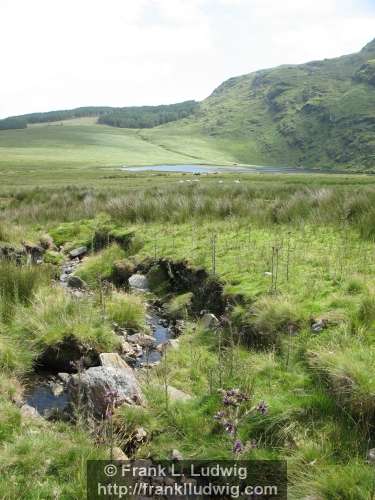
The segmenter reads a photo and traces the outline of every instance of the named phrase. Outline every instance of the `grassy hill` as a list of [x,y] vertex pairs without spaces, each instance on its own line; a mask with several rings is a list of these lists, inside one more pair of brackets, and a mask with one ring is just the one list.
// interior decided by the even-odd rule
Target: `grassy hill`
[[[72,180],[76,167],[84,169],[95,177],[98,167],[117,167],[123,164],[197,163],[226,164],[242,163],[264,165],[301,165],[321,168],[344,167],[356,170],[375,171],[375,39],[358,53],[329,60],[315,61],[300,65],[281,66],[230,79],[218,87],[207,99],[196,105],[188,117],[153,127],[154,116],[145,113],[145,108],[101,108],[95,107],[11,117],[11,125],[19,126],[19,120],[27,120],[27,129],[0,130],[0,168],[3,182],[19,169],[23,176],[31,175],[36,180],[48,177],[50,169],[54,169],[55,177]],[[111,126],[133,120],[133,110],[150,119],[150,128],[120,128],[97,123],[107,117]],[[164,107],[153,107],[157,115],[165,112]],[[186,103],[172,106],[173,110],[182,105],[183,110]]]
[[212,137],[229,138],[233,141],[229,147],[241,162],[279,163],[329,167],[335,165],[359,168],[375,168],[375,39],[358,53],[329,60],[315,61],[306,64],[282,66],[230,79],[218,87],[209,98],[202,102],[197,119],[201,133]]

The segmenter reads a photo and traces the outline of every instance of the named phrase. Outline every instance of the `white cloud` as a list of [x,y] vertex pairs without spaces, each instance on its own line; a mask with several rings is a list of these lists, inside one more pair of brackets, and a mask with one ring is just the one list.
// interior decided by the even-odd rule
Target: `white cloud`
[[205,97],[226,78],[258,69],[284,63],[298,63],[308,60],[335,56],[356,51],[374,37],[375,6],[367,0],[109,0],[66,0],[62,3],[48,0],[1,0],[0,7],[1,87],[0,116],[42,110],[56,109],[87,105],[128,105],[153,104]]

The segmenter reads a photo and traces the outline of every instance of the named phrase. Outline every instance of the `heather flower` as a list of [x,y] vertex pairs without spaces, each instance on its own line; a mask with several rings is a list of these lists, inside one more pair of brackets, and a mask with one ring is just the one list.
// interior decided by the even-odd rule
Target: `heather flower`
[[266,401],[261,401],[256,408],[257,411],[262,415],[266,415],[268,411],[268,405],[264,402]]
[[224,427],[225,431],[232,435],[235,434],[236,428],[234,424],[234,423],[228,421],[224,423]]
[[233,448],[233,453],[241,453],[244,449],[244,447],[240,440],[236,440],[234,443]]

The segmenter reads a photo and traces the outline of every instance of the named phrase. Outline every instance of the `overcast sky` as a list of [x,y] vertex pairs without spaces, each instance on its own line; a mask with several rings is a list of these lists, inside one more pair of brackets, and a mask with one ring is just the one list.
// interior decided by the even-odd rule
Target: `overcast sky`
[[285,63],[298,63],[356,52],[375,37],[375,0],[66,0],[62,1],[40,0],[0,0],[0,74],[1,82],[0,117],[17,114],[90,105],[105,105],[120,106],[169,103],[192,99],[201,100],[211,93],[216,86],[229,77]]

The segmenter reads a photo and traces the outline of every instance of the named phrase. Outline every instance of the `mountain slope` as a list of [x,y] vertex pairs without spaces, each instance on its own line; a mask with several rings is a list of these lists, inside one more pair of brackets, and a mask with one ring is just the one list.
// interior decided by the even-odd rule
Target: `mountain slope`
[[199,111],[193,119],[203,134],[233,141],[233,151],[241,162],[284,163],[317,166],[350,166],[356,168],[375,168],[375,39],[358,53],[329,60],[315,61],[306,64],[268,69],[231,79],[223,83],[201,105]]

